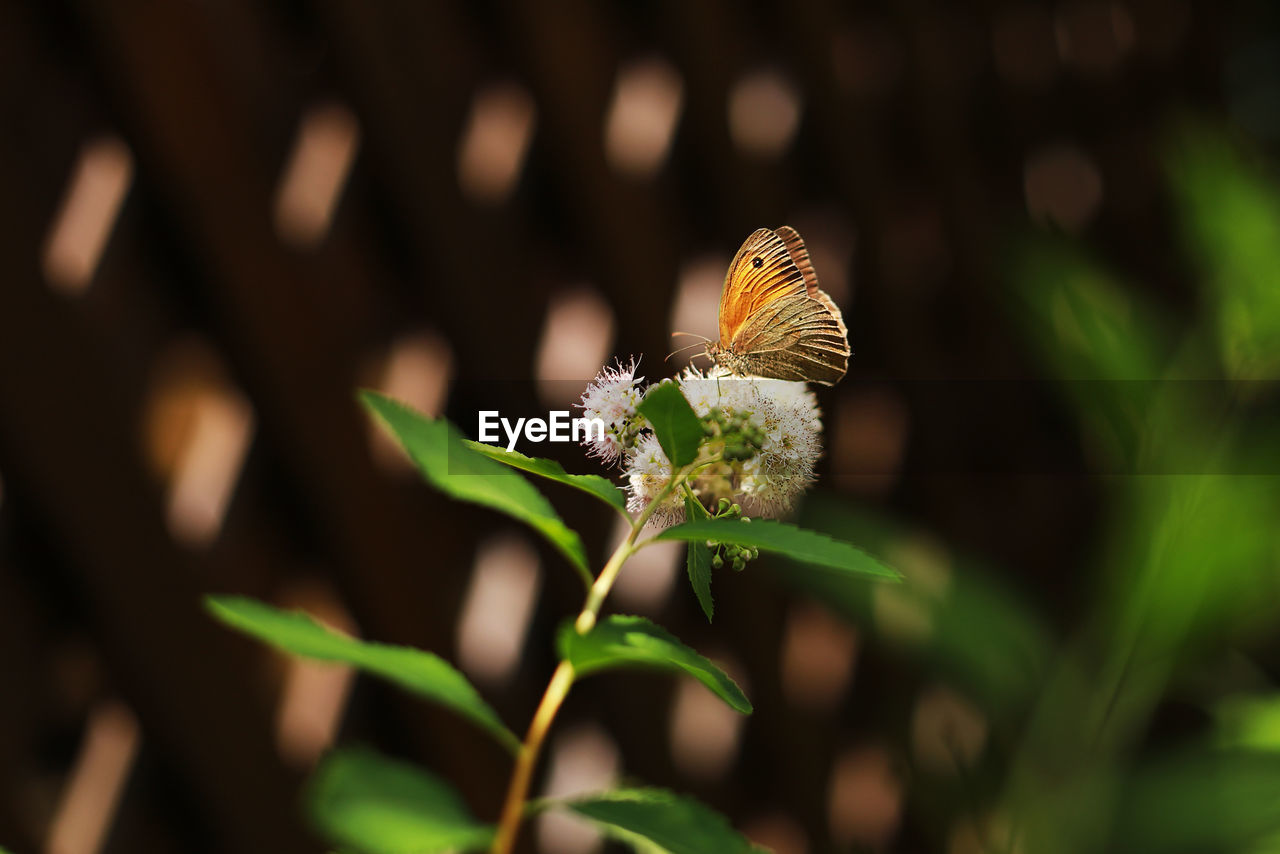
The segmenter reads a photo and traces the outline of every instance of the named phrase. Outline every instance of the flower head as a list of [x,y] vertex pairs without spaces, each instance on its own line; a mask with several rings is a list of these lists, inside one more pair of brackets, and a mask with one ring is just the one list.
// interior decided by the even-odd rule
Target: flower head
[[[644,432],[627,458],[626,476],[628,495],[628,510],[639,514],[666,489],[673,475],[671,463],[653,432]],[[664,527],[684,520],[683,495],[672,490],[655,509],[650,519],[657,525]]]
[[[752,515],[776,516],[787,512],[813,480],[814,465],[821,454],[821,421],[816,399],[804,383],[735,375],[720,366],[704,372],[690,366],[675,379],[702,424],[705,437],[687,484],[695,497],[706,508],[740,507]],[[604,368],[581,397],[584,417],[601,419],[604,435],[587,435],[589,453],[608,462],[622,462],[630,510],[639,513],[661,497],[650,518],[658,525],[669,525],[684,520],[685,492],[668,488],[676,473],[648,422],[636,409],[645,394],[632,362]]]
[[708,459],[722,458],[701,471],[694,483],[695,493],[708,505],[722,498],[742,503],[749,514],[770,516],[784,514],[813,481],[814,467],[822,452],[820,412],[815,397],[804,383],[765,378],[734,376],[724,368],[714,367],[705,373],[689,367],[677,379],[692,408],[709,425]]
[[637,386],[644,378],[635,376],[637,361],[634,357],[624,366],[619,360],[614,367],[605,366],[583,393],[580,406],[586,419],[598,419],[603,425],[603,433],[588,431],[582,443],[588,448],[588,454],[609,463],[620,461],[627,452],[634,448],[645,420],[635,410],[644,394]]

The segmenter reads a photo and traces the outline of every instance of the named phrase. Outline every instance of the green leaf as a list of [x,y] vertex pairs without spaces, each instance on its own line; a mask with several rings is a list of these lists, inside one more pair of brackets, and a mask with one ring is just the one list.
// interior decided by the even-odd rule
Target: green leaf
[[312,819],[319,832],[334,844],[367,854],[433,854],[437,852],[485,851],[491,843],[496,828],[476,822],[458,795],[446,782],[414,766],[391,760],[369,749],[343,749],[325,757],[309,784],[307,800]]
[[682,672],[698,680],[736,711],[745,714],[752,713],[752,705],[735,682],[712,662],[681,642],[663,628],[642,617],[613,615],[600,622],[587,634],[579,634],[569,622],[559,630],[558,644],[561,657],[572,664],[576,673],[582,675],[613,668],[643,667]]
[[1040,352],[1058,378],[1074,381],[1149,381],[1164,377],[1171,348],[1166,319],[1161,310],[1075,245],[1037,235],[1016,244],[1009,258],[1011,280],[1031,347]]
[[572,801],[565,804],[571,810],[604,826],[607,833],[640,847],[648,846],[663,854],[753,854],[762,851],[733,829],[724,817],[691,798],[677,795],[663,789],[646,788],[615,790]]
[[578,534],[567,527],[541,493],[522,477],[467,446],[460,432],[446,420],[429,418],[377,392],[362,391],[360,398],[365,407],[376,416],[404,448],[429,483],[451,497],[500,511],[531,526],[567,557],[590,585],[591,579],[584,547]]
[[772,520],[707,519],[684,523],[667,529],[655,536],[655,540],[713,541],[757,548],[763,551],[775,552],[795,560],[849,573],[897,581],[900,577],[898,573],[867,553],[849,544],[816,532]]
[[1280,757],[1276,753],[1247,750],[1205,750],[1196,748],[1179,750],[1141,768],[1125,782],[1115,813],[1116,821],[1111,850],[1163,854],[1253,850],[1259,852],[1276,850],[1270,846],[1252,847],[1280,831]]
[[1217,741],[1221,745],[1233,748],[1275,752],[1280,751],[1280,694],[1271,693],[1264,695],[1238,695],[1225,698],[1218,703],[1214,710],[1218,725]]
[[637,407],[638,412],[648,420],[665,454],[676,469],[685,466],[695,461],[701,443],[704,437],[702,423],[674,381],[665,381],[652,387]]
[[1089,453],[1122,470],[1137,464],[1140,455],[1148,452],[1145,436],[1166,375],[1172,348],[1170,326],[1160,309],[1080,250],[1066,243],[1038,236],[1019,242],[1011,254],[1009,272],[1028,345],[1041,356],[1054,376],[1064,381],[1059,388],[1071,397],[1083,428]]
[[[686,562],[689,581],[700,605],[709,622],[713,621],[714,605],[711,590],[712,553],[705,540],[696,540],[688,542]],[[685,498],[686,518],[692,520],[700,515],[705,518],[707,514],[698,501],[686,490]]]
[[570,474],[557,462],[542,458],[535,458],[497,446],[466,440],[465,444],[470,448],[500,463],[573,487],[596,497],[625,515],[626,511],[626,500],[622,491],[608,479],[597,475],[586,475]]
[[898,648],[919,658],[933,678],[941,678],[978,703],[993,722],[1015,728],[1031,702],[1041,695],[1053,648],[1050,632],[1030,605],[1020,599],[1001,579],[1008,576],[972,556],[944,548],[915,528],[827,494],[818,494],[805,501],[800,522],[804,527],[856,541],[874,553],[884,555],[905,575],[905,583],[891,591],[880,591],[856,577],[801,563],[788,563],[772,568],[777,582],[803,592],[853,624],[872,632],[882,632],[892,644],[902,644],[901,628],[893,626],[892,608],[875,608],[877,593],[892,593],[891,602],[907,606],[897,614],[910,620],[913,614],[923,618],[929,627],[927,636]]
[[411,692],[448,707],[474,722],[513,752],[518,751],[520,742],[462,674],[446,661],[431,653],[408,647],[361,641],[329,630],[301,611],[285,611],[250,598],[227,596],[207,596],[205,605],[213,616],[229,626],[288,653],[319,660],[347,664],[391,682]]
[[1196,256],[1203,275],[1207,314],[1216,322],[1216,336],[1224,366],[1231,378],[1274,381],[1280,376],[1280,289],[1276,285],[1276,271],[1280,266],[1280,197],[1274,176],[1258,166],[1258,158],[1237,149],[1220,131],[1188,127],[1175,136],[1167,158],[1168,169],[1188,245]]

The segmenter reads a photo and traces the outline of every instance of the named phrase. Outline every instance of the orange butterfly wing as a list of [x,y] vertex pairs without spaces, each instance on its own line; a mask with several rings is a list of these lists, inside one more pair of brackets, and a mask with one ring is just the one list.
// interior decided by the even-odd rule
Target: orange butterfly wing
[[777,301],[749,318],[734,341],[733,349],[748,374],[796,381],[809,381],[833,385],[844,376],[850,351],[842,323],[823,302],[806,295]]
[[776,235],[782,239],[794,264],[800,270],[808,295],[814,297],[820,292],[817,277],[809,254],[803,240],[795,229],[789,226],[782,226],[776,230]]
[[784,226],[776,231],[760,228],[749,237],[730,264],[720,304],[720,344],[729,348],[737,365],[747,373],[781,379],[835,384],[846,372],[849,353],[847,330],[838,307],[818,286],[817,277],[803,241],[794,229]]
[[733,342],[747,320],[772,302],[789,297],[804,296],[806,292],[803,275],[792,259],[784,241],[771,229],[761,228],[752,233],[743,244],[730,264],[723,287],[719,311],[720,344],[727,345]]
[[801,273],[809,296],[822,302],[833,315],[838,323],[841,334],[847,337],[847,328],[844,323],[841,312],[829,295],[819,288],[817,276],[805,243],[796,230],[789,226],[781,226],[776,233],[783,239],[794,262]]

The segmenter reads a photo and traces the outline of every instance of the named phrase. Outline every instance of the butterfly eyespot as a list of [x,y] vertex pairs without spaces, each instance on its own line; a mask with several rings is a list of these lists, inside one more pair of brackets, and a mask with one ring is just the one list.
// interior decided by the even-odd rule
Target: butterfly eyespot
[[761,268],[763,265],[763,261],[761,257],[756,257],[752,259],[752,264],[754,268]]

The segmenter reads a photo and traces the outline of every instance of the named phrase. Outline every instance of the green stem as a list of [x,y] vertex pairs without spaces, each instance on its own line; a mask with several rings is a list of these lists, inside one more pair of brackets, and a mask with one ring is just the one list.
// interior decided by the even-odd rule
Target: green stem
[[495,854],[510,854],[514,848],[533,771],[542,745],[558,710],[570,690],[574,677],[573,666],[566,661],[561,661],[553,674],[531,723],[515,765],[502,811],[492,850]]
[[[517,757],[500,817],[497,833],[491,850],[492,854],[510,854],[514,849],[534,769],[544,741],[554,719],[570,690],[575,677],[574,669],[569,662],[562,660],[554,672],[535,713]],[[635,544],[638,535],[657,508],[688,476],[691,469],[677,472],[634,522],[627,538],[620,543],[590,587],[586,600],[575,622],[575,631],[584,635],[594,627],[603,604],[626,560],[641,547]]]
[[594,627],[601,607],[619,573],[622,566],[635,550],[632,534],[617,549],[606,564],[590,589],[585,603],[575,622],[575,630],[580,634],[586,634]]
[[628,536],[610,558],[590,589],[586,602],[575,623],[575,630],[580,634],[587,634],[594,626],[604,601],[612,587],[624,563],[638,548],[635,544],[637,537],[659,505],[682,483],[686,473],[682,470],[673,476],[662,490],[645,508],[641,514],[635,521]]
[[[697,507],[701,514],[701,518],[712,518],[711,514],[700,502],[686,480],[681,486],[682,490],[690,501],[693,506]],[[687,521],[695,521],[691,519]]]

